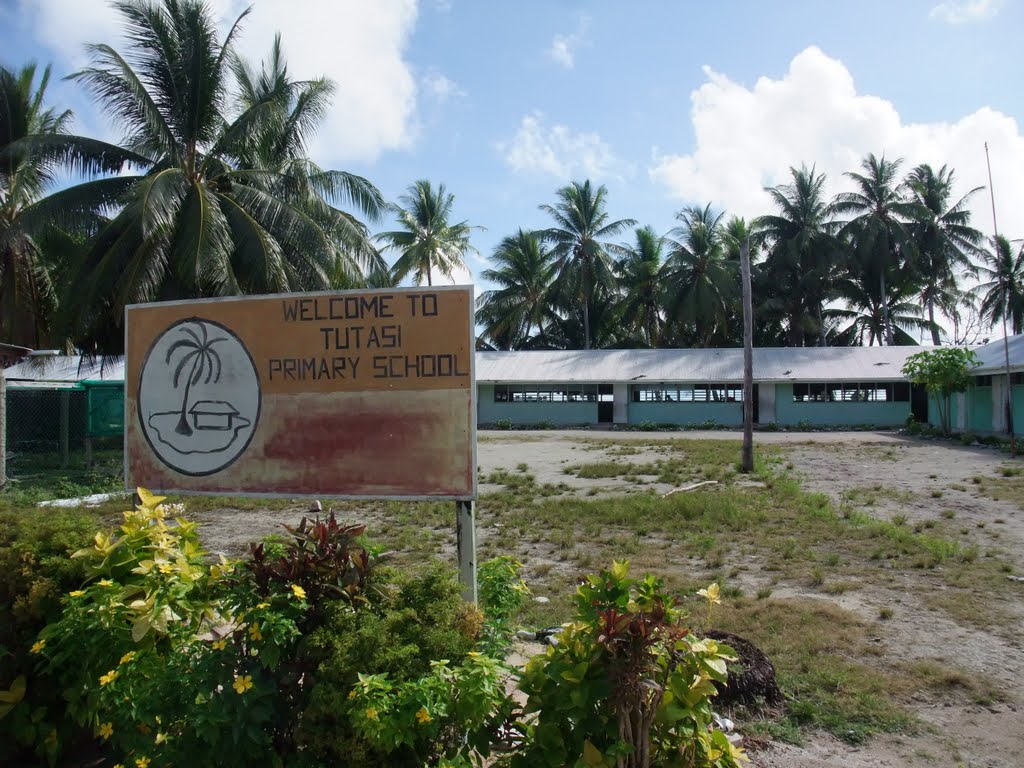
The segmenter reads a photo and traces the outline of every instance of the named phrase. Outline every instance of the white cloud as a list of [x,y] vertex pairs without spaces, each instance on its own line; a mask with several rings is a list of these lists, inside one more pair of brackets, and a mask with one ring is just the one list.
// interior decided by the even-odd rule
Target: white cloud
[[559,33],[555,35],[548,50],[548,55],[555,61],[568,69],[573,69],[575,62],[576,51],[580,46],[590,44],[587,34],[590,24],[590,17],[585,14],[581,14],[578,20],[577,27],[572,33],[566,34]]
[[438,71],[431,68],[422,79],[424,91],[440,104],[444,104],[453,99],[466,97],[466,93],[458,84]]
[[[1014,119],[987,106],[950,123],[904,123],[893,104],[875,96],[858,94],[850,71],[840,62],[812,46],[796,56],[782,79],[760,78],[751,89],[705,67],[707,82],[690,94],[696,146],[691,154],[670,154],[654,149],[650,178],[664,185],[673,197],[694,202],[713,202],[740,216],[751,217],[771,211],[771,202],[762,187],[789,182],[789,167],[813,164],[828,176],[827,194],[850,188],[842,173],[859,170],[859,163],[868,152],[904,160],[904,172],[925,161],[936,167],[946,164],[956,170],[957,195],[977,186],[987,186],[984,143],[989,142],[1000,230],[1012,237],[1024,236],[1024,137]],[[974,224],[985,233],[992,232],[988,193],[984,192],[971,199]]]
[[936,18],[951,24],[959,24],[986,20],[996,16],[1006,0],[945,0],[932,8],[929,13],[929,18]]
[[[237,39],[240,52],[254,63],[268,53],[275,31],[280,31],[292,75],[298,79],[326,75],[338,85],[333,108],[310,152],[327,165],[356,160],[372,161],[383,151],[408,147],[415,137],[416,82],[404,56],[417,16],[417,0],[305,0],[296,3],[256,2]],[[74,69],[85,63],[83,48],[85,42],[108,42],[120,48],[120,18],[106,0],[21,0],[20,12],[35,37],[62,58],[67,69]],[[249,3],[245,0],[213,0],[212,5],[226,28]]]
[[579,175],[597,178],[620,178],[632,174],[632,169],[618,160],[607,143],[596,132],[584,132],[574,133],[565,125],[546,126],[543,114],[536,112],[522,118],[519,128],[511,140],[497,142],[496,147],[506,163],[516,172],[537,173],[550,175],[566,181]]

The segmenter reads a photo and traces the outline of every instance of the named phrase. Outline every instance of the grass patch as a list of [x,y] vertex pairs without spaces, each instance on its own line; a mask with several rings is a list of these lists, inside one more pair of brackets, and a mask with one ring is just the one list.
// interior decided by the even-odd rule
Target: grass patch
[[914,719],[897,700],[906,688],[905,674],[880,668],[866,661],[867,626],[850,613],[822,601],[797,599],[766,601],[725,605],[712,616],[715,627],[753,639],[772,660],[781,686],[789,700],[786,712],[776,726],[792,740],[802,729],[822,728],[849,743],[862,743],[874,732],[904,732],[914,729]]

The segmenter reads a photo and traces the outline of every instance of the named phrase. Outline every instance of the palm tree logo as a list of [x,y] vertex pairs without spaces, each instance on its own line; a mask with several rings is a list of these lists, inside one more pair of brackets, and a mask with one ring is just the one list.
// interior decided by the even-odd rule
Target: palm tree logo
[[[222,369],[222,360],[213,345],[227,340],[226,336],[210,338],[206,324],[202,322],[194,322],[192,326],[182,325],[179,329],[185,337],[177,340],[169,348],[166,354],[165,364],[170,365],[172,357],[180,350],[185,352],[177,364],[173,376],[173,385],[176,390],[182,381],[181,375],[191,361],[191,370],[186,378],[179,419],[174,431],[179,435],[190,436],[194,433],[188,421],[188,407],[191,387],[199,382],[205,374],[205,384],[219,382]],[[198,334],[194,328],[199,328]]]
[[138,386],[138,412],[145,438],[157,457],[171,469],[188,475],[206,475],[223,469],[243,453],[252,439],[261,410],[261,387],[254,359],[238,334],[220,322],[199,317],[188,317],[173,323],[157,337],[143,363]]

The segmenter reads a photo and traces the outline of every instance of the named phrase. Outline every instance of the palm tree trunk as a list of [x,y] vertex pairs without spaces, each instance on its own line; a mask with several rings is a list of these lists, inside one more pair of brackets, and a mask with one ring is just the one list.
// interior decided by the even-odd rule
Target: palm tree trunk
[[817,313],[819,325],[819,336],[820,346],[823,347],[827,346],[826,340],[825,325],[823,319],[823,314],[822,303],[819,301],[817,308],[818,312]]
[[893,345],[893,336],[889,314],[888,299],[886,293],[886,286],[884,268],[880,272],[880,296],[882,315],[882,327],[884,343],[889,346]]
[[931,330],[933,345],[936,346],[941,346],[941,339],[935,322],[934,303],[932,297],[927,300],[928,313],[929,321],[931,325]]
[[584,322],[585,340],[584,349],[589,350],[590,348],[590,332],[589,309],[589,297],[584,297]]

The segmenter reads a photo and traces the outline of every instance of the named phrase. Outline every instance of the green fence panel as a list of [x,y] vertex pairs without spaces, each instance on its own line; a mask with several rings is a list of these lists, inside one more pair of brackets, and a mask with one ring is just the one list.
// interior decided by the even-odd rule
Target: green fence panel
[[124,387],[122,382],[84,381],[80,383],[86,389],[87,417],[86,432],[89,437],[120,436],[124,434]]

